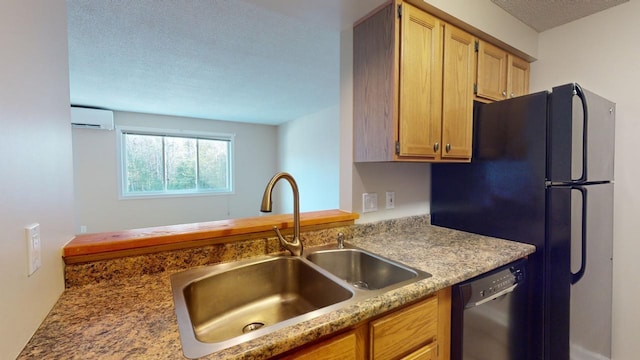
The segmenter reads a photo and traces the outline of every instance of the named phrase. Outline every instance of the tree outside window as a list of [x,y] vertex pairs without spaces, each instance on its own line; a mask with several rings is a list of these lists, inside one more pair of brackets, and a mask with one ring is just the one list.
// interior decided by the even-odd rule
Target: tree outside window
[[123,196],[169,195],[197,193],[231,193],[231,137],[180,136],[168,134],[161,134],[127,131],[122,130],[123,172]]

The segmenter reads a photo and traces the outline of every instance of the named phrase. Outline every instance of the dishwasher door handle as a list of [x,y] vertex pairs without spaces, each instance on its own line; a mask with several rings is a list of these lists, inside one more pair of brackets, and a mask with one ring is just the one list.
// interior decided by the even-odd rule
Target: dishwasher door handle
[[479,306],[483,304],[508,294],[512,292],[517,288],[519,284],[517,283],[510,287],[498,292],[491,296],[474,303],[470,304],[469,304],[464,308],[469,308]]

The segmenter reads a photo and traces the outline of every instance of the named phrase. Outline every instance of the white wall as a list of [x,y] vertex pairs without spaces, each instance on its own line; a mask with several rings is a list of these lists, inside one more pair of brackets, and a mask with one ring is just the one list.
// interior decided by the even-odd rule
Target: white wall
[[[429,210],[430,192],[430,165],[409,163],[401,164],[377,163],[353,165],[353,42],[352,29],[341,32],[340,94],[340,209],[357,212],[362,215],[358,222],[367,222],[406,216],[427,214]],[[537,56],[537,32],[515,19],[489,0],[468,0],[462,1],[430,0],[427,3],[479,29],[532,56]],[[378,212],[362,213],[362,192],[378,192]],[[395,210],[384,210],[386,191],[394,191],[396,196]]]
[[[431,165],[422,163],[389,163],[364,163],[354,164],[353,179],[353,203],[361,215],[360,222],[369,222],[417,215],[428,214],[430,209],[430,173]],[[362,213],[362,193],[377,193],[378,203],[376,212]],[[395,208],[386,210],[386,195],[388,191],[395,193]]]
[[264,187],[275,171],[277,164],[277,152],[276,148],[277,130],[276,126],[270,126],[169,116],[124,112],[114,112],[115,125],[121,125],[229,133],[235,134],[234,157],[234,195],[212,195],[143,199],[119,199],[116,131],[81,129],[73,129],[73,142],[76,212],[76,233],[80,226],[86,226],[88,232],[100,232],[165,225],[200,222],[242,217],[251,217],[259,215],[260,201]]
[[[290,173],[295,179],[299,189],[300,197],[300,211],[311,211],[339,208],[339,106],[334,106],[283,124],[278,127],[278,171],[285,171]],[[294,210],[289,184],[282,185],[278,184],[279,194],[278,200],[273,200],[280,204],[280,212],[290,213]]]
[[638,337],[640,333],[640,312],[637,307],[640,291],[637,280],[640,276],[640,263],[638,259],[640,244],[638,240],[637,217],[640,212],[640,190],[637,185],[640,177],[640,163],[637,158],[637,146],[640,133],[640,103],[637,98],[637,87],[640,82],[640,49],[637,45],[640,34],[640,23],[637,18],[640,13],[640,0],[631,1],[566,25],[541,33],[539,39],[539,60],[532,64],[531,89],[536,90],[548,89],[552,86],[568,82],[577,82],[586,88],[617,103],[616,134],[614,221],[613,355],[613,359],[625,360],[637,358],[640,348]]
[[[0,269],[3,289],[0,293],[0,356],[4,359],[15,358],[50,310],[64,289],[62,260],[60,254],[61,246],[71,239],[73,230],[73,182],[70,121],[66,23],[66,2],[62,0],[43,0],[37,1],[5,0],[0,3],[0,43],[2,47],[0,60],[0,121],[2,128],[0,132]],[[24,227],[37,222],[41,227],[42,253],[42,267],[31,276],[27,277],[27,254]]]
[[341,32],[340,37],[340,69],[339,92],[340,103],[339,136],[339,160],[339,209],[346,211],[352,211],[357,212],[353,205],[353,175],[354,171],[353,158],[353,57],[353,29],[348,29]]
[[455,1],[447,0],[424,0],[424,2],[435,7],[460,20],[479,29],[480,30],[533,57],[537,57],[538,33],[534,30],[521,22],[489,0],[459,0]]

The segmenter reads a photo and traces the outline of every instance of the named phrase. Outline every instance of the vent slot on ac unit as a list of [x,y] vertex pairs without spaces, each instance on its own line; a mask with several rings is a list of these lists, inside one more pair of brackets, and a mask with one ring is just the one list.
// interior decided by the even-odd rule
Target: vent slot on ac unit
[[71,109],[71,121],[72,127],[77,128],[101,129],[108,130],[114,130],[114,123],[113,112],[109,110],[97,109],[72,106]]

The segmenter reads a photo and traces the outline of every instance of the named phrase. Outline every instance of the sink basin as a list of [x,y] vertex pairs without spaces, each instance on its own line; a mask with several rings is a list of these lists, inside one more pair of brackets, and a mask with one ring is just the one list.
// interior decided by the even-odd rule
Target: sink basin
[[336,249],[334,245],[307,249],[306,257],[292,256],[276,256],[245,260],[191,269],[171,275],[171,283],[183,354],[189,358],[198,358],[246,342],[275,331],[354,304],[359,301],[379,295],[388,291],[431,276],[425,272],[410,268],[358,248]]
[[352,298],[354,294],[352,290],[329,278],[300,257],[281,256],[258,260],[242,261],[194,269],[175,274],[171,278],[177,317],[185,356],[192,358],[199,357],[223,348],[246,341],[290,324],[298,317],[318,311]]
[[307,255],[307,259],[338,277],[344,280],[356,288],[363,290],[376,290],[381,289],[410,280],[415,280],[430,277],[430,274],[409,268],[400,264],[363,250],[355,248],[346,248],[342,249],[320,250]]

